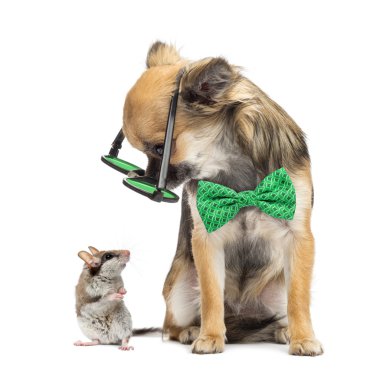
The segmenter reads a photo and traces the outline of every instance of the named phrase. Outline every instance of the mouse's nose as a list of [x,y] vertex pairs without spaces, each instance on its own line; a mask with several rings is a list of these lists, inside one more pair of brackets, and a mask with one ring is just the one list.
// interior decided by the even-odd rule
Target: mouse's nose
[[122,255],[128,258],[130,257],[130,251],[128,250],[123,250],[122,253]]

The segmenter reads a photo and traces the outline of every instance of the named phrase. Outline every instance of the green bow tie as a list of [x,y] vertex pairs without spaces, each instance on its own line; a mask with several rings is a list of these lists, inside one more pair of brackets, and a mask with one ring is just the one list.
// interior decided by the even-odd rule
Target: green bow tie
[[197,207],[202,220],[204,222],[207,232],[212,232],[218,229],[235,217],[241,208],[249,206],[255,206],[272,217],[289,220],[293,219],[296,206],[296,198],[295,189],[289,176],[284,168],[280,168],[267,176],[262,180],[255,190],[237,192],[225,186],[211,182],[202,180],[198,182],[197,201]]

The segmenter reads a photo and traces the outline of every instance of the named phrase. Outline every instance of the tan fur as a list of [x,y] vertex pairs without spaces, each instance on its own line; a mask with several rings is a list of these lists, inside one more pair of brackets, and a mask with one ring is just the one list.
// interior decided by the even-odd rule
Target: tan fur
[[288,329],[291,342],[289,353],[297,355],[318,355],[323,352],[321,344],[315,338],[310,315],[310,291],[314,261],[314,238],[311,229],[311,204],[312,182],[310,168],[309,166],[290,174],[296,189],[297,201],[297,208],[295,217],[292,222],[293,234],[293,243],[288,256],[290,270],[288,281],[288,315],[289,325]]
[[289,352],[295,355],[308,355],[312,356],[321,354],[323,351],[321,344],[315,338],[311,322],[310,313],[310,291],[312,271],[314,260],[314,239],[311,231],[306,232],[301,236],[295,236],[293,249],[289,258],[291,261],[291,269],[288,287],[288,315],[289,325],[288,329],[291,342]]
[[[144,151],[143,142],[147,137],[153,142],[163,142],[166,122],[171,95],[178,70],[178,66],[161,66],[149,69],[144,73],[127,95],[124,112],[124,130],[127,137],[133,146]],[[154,104],[154,107],[147,111],[147,104]]]
[[[124,109],[123,130],[130,143],[136,148],[142,151],[145,151],[144,143],[148,138],[151,143],[163,143],[164,141],[167,120],[170,101],[177,75],[183,63],[180,63],[172,66],[163,66],[150,68],[144,73],[132,88],[126,98]],[[182,161],[188,144],[182,140],[181,135],[185,128],[181,121],[176,121],[174,136],[174,145],[172,151],[171,163],[175,164]],[[146,109],[149,105],[149,110]]]
[[309,312],[310,302],[310,294],[311,274],[314,258],[314,240],[310,231],[306,236],[306,231],[302,237],[294,237],[294,244],[291,255],[291,270],[288,293],[288,307],[289,329],[292,340],[301,340],[305,338],[310,338],[314,337],[311,325]]
[[169,45],[159,42],[155,42],[151,47],[148,53],[147,57],[146,64],[148,68],[163,65],[171,65],[180,62],[181,58],[175,47],[173,45]]
[[224,315],[223,290],[214,269],[215,261],[215,248],[203,230],[196,226],[193,231],[192,244],[192,249],[201,289],[201,318],[202,320],[200,334],[199,338],[193,343],[193,352],[202,352],[206,353],[213,352],[221,352],[224,348],[224,334],[225,336]]

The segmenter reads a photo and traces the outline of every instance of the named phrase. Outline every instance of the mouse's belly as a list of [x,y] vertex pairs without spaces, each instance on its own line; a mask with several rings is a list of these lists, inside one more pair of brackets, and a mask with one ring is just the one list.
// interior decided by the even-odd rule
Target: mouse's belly
[[120,344],[122,339],[130,337],[132,328],[132,323],[130,314],[125,306],[118,306],[118,308],[108,313],[101,313],[101,314],[82,312],[82,315],[78,316],[78,323],[81,330],[85,336],[92,340],[99,340],[101,344]]
[[110,335],[110,331],[112,323],[111,317],[103,316],[98,316],[100,317],[94,316],[90,317],[86,316],[78,316],[78,323],[81,330],[85,336],[92,340],[98,340],[102,343],[117,343],[120,341],[114,338]]

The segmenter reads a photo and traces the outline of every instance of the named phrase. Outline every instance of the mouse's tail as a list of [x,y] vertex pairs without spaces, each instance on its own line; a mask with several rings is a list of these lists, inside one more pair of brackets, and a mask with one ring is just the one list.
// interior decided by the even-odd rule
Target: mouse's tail
[[159,328],[152,327],[148,328],[141,328],[133,329],[132,331],[132,335],[135,336],[143,335],[151,333],[158,333],[162,334],[162,328]]

